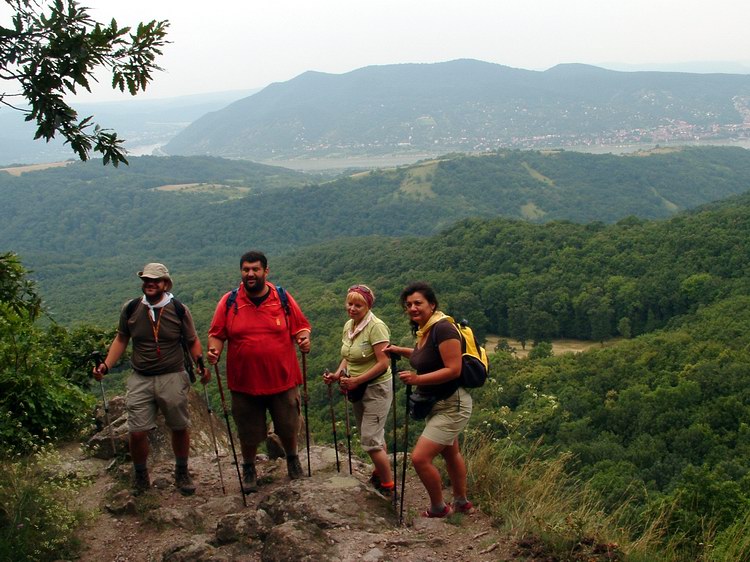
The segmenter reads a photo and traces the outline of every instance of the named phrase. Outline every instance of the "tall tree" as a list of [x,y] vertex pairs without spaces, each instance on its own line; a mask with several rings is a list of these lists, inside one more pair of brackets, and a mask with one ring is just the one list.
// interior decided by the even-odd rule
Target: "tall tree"
[[134,31],[129,27],[120,28],[114,19],[107,25],[94,21],[85,9],[74,0],[4,0],[12,9],[12,23],[0,25],[0,80],[17,85],[18,91],[0,91],[0,104],[26,113],[26,121],[35,121],[37,127],[35,138],[49,141],[59,133],[81,160],[87,160],[92,150],[102,154],[104,164],[127,162],[121,140],[115,131],[103,129],[92,121],[92,115],[80,120],[77,113],[64,99],[65,94],[75,94],[80,87],[90,92],[90,82],[96,80],[95,71],[102,68],[111,73],[112,87],[135,95],[146,88],[154,72],[161,69],[155,62],[166,42],[167,20],[139,23]]

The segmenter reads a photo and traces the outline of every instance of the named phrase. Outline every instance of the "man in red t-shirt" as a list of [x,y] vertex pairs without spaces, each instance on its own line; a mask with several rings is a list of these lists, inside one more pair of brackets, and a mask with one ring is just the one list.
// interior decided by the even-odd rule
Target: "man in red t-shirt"
[[267,436],[266,411],[270,412],[275,431],[285,448],[289,478],[296,479],[304,476],[297,452],[297,436],[300,425],[300,398],[298,387],[303,382],[294,344],[305,354],[310,350],[310,324],[291,295],[286,293],[287,304],[286,309],[276,287],[267,281],[268,270],[267,259],[263,252],[249,251],[240,258],[241,283],[238,289],[224,295],[217,305],[208,336],[208,359],[211,364],[217,363],[227,341],[226,367],[228,384],[232,397],[232,413],[238,429],[243,459],[243,486],[245,493],[257,491],[257,473],[255,467],[256,448]]

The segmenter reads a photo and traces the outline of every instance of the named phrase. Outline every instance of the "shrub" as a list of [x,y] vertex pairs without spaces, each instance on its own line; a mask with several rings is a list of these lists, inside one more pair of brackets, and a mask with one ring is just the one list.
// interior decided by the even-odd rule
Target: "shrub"
[[56,461],[50,450],[40,449],[37,453],[21,461],[0,460],[0,560],[29,561],[59,560],[74,555],[78,547],[74,532],[83,519],[83,513],[72,507],[77,483],[49,473],[49,466]]

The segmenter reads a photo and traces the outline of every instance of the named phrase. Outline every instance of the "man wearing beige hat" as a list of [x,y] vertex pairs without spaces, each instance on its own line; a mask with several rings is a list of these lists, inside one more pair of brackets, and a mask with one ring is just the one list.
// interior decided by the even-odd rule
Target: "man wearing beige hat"
[[183,495],[190,495],[196,491],[188,468],[189,436],[188,393],[190,389],[190,380],[185,368],[183,341],[195,363],[199,364],[202,384],[208,382],[211,373],[203,367],[202,347],[194,326],[190,311],[171,294],[172,280],[166,267],[159,263],[148,263],[138,275],[142,281],[143,297],[128,302],[122,308],[117,332],[105,360],[93,370],[98,381],[115,365],[125,351],[129,341],[134,341],[131,356],[132,373],[127,380],[126,407],[128,415],[129,447],[134,466],[134,493],[140,493],[151,487],[147,464],[149,449],[148,433],[156,427],[157,408],[161,411],[172,434],[172,446],[175,456],[175,485]]

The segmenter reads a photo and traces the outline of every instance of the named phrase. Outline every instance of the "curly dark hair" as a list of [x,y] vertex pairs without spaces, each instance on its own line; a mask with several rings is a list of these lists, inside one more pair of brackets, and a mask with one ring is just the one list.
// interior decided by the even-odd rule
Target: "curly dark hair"
[[[434,290],[427,282],[419,281],[410,284],[402,290],[399,298],[402,308],[406,309],[406,299],[414,293],[421,293],[429,303],[435,306],[436,311],[439,307],[439,303]],[[412,333],[416,334],[418,326],[414,321],[410,321]]]
[[260,262],[263,267],[263,269],[267,269],[268,265],[267,259],[264,253],[256,250],[252,250],[243,254],[240,259],[240,268],[244,262],[251,263]]

